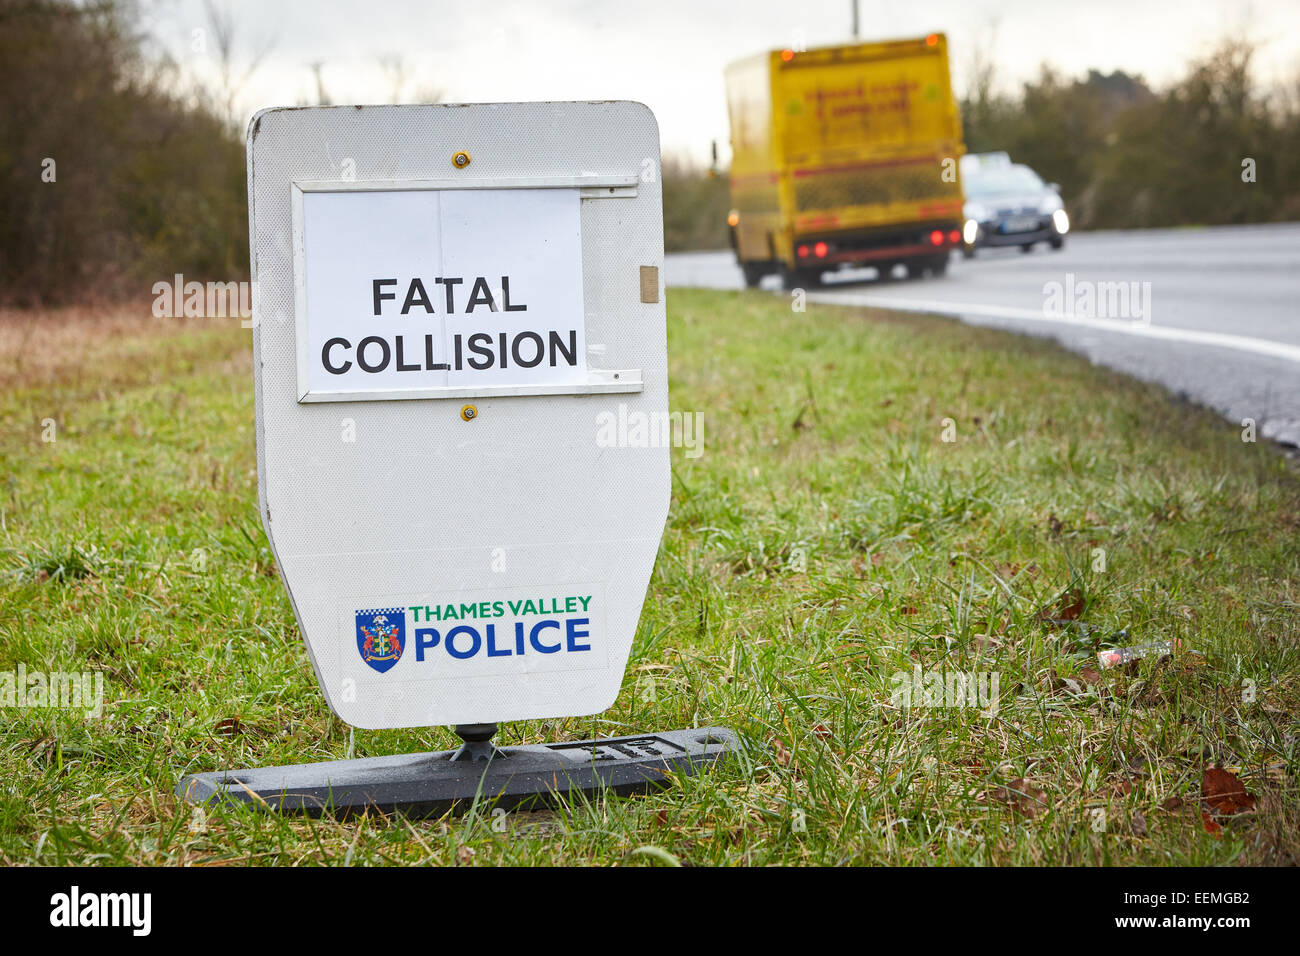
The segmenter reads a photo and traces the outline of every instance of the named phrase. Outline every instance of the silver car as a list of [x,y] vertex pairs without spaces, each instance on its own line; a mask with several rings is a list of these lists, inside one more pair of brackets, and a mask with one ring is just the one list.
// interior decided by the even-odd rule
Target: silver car
[[965,195],[962,252],[966,258],[974,257],[976,248],[987,246],[1019,246],[1023,252],[1029,252],[1037,242],[1046,242],[1055,250],[1063,247],[1070,223],[1056,184],[1047,184],[1028,166],[1012,163],[1007,153],[983,153],[964,156],[961,160],[961,171]]

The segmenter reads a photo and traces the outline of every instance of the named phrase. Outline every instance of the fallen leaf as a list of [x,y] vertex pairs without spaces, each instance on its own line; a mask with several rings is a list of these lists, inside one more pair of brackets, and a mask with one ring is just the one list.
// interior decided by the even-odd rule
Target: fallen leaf
[[243,733],[243,726],[240,716],[234,716],[218,721],[214,728],[214,734],[227,737],[239,735]]
[[1183,804],[1182,799],[1175,795],[1167,798],[1161,804],[1161,808],[1170,812],[1175,811],[1181,808]]
[[789,750],[780,738],[774,737],[771,741],[771,745],[775,754],[775,758],[777,763],[782,766],[786,766],[790,764],[791,755]]
[[1203,826],[1206,832],[1218,838],[1221,838],[1221,825],[1211,818],[1209,814],[1202,812],[1202,818]]
[[1218,768],[1209,768],[1204,771],[1202,782],[1202,801],[1218,814],[1231,815],[1246,810],[1253,810],[1257,804],[1255,798],[1247,792],[1238,778],[1231,772]]
[[832,731],[823,724],[817,724],[813,729],[813,734],[820,739],[828,739],[833,736]]
[[475,854],[475,850],[467,845],[460,845],[457,850],[457,858],[459,863],[463,865],[467,865],[473,861]]
[[1090,685],[1098,685],[1101,681],[1101,675],[1095,668],[1089,667],[1084,667],[1078,672],[1077,677],[1084,683]]
[[1144,815],[1139,811],[1135,811],[1130,818],[1130,829],[1135,836],[1144,836],[1147,832],[1147,824]]
[[1077,591],[1071,591],[1062,596],[1059,611],[1056,616],[1065,620],[1077,620],[1084,611],[1086,603],[1082,594]]

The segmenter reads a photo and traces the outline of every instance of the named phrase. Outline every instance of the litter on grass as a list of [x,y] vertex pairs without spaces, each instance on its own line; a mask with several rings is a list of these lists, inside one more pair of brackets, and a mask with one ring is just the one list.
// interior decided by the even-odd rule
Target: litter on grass
[[[1104,669],[1119,666],[1141,658],[1152,656],[1170,656],[1176,650],[1181,652],[1187,650],[1182,640],[1172,639],[1143,644],[1132,647],[1114,648],[1098,651],[1097,656],[1100,666]],[[1193,650],[1188,653],[1198,653]]]

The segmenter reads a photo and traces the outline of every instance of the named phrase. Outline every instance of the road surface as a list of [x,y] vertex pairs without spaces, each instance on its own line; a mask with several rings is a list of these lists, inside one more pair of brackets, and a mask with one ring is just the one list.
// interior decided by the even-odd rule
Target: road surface
[[[1253,418],[1261,436],[1300,447],[1300,224],[1080,233],[1070,236],[1063,251],[982,250],[974,261],[954,256],[945,278],[875,280],[874,270],[832,277],[808,295],[811,300],[948,314],[964,321],[1050,337],[1095,362],[1158,384],[1214,409],[1236,423]],[[743,282],[731,252],[671,253],[666,262],[667,285],[742,288]],[[774,278],[763,287],[777,289]]]

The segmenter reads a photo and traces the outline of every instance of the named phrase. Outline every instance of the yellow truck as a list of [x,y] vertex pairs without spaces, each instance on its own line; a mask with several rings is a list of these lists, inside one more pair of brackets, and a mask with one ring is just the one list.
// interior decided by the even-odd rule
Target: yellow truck
[[959,111],[952,92],[946,36],[938,32],[921,38],[762,53],[729,65],[725,73],[733,157],[730,176],[732,242],[747,285],[755,286],[766,273],[779,272],[788,288],[817,284],[826,271],[873,265],[884,275],[901,263],[912,276],[944,273],[950,252],[961,245],[963,199],[958,162],[964,151]]

